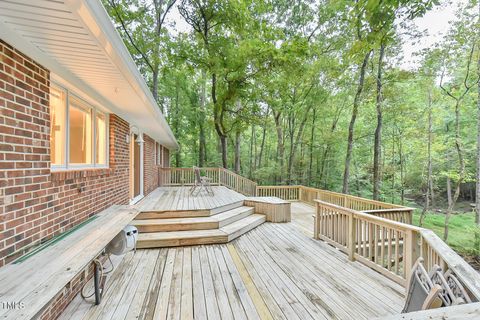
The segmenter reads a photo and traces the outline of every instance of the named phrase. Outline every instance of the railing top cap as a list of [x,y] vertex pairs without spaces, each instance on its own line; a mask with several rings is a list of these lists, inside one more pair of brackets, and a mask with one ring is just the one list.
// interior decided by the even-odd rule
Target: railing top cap
[[426,229],[407,224],[376,216],[351,209],[347,208],[337,205],[326,202],[321,200],[315,199],[314,201],[319,205],[326,206],[332,208],[351,214],[355,216],[360,217],[365,220],[374,221],[384,225],[388,225],[404,231],[415,231],[420,232]]

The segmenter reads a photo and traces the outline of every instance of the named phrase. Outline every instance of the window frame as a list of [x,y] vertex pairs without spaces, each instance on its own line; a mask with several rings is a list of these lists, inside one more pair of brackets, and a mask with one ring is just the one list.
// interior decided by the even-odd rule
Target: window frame
[[155,165],[160,166],[161,164],[161,160],[160,162],[161,156],[161,146],[159,142],[156,142],[155,145]]
[[[60,165],[50,163],[50,171],[61,171],[87,169],[104,169],[109,168],[109,132],[110,128],[109,117],[109,113],[102,111],[96,106],[88,102],[79,95],[68,88],[55,82],[51,81],[50,87],[53,87],[58,90],[65,92],[66,96],[65,127],[65,144],[63,148],[65,155],[64,163]],[[78,107],[91,112],[91,117],[92,137],[91,141],[92,155],[91,164],[86,164],[70,163],[70,119],[71,99],[76,100],[79,105]],[[97,127],[96,118],[98,113],[105,117],[105,143],[106,141],[105,150],[105,164],[97,164],[96,159],[97,147],[96,149]]]

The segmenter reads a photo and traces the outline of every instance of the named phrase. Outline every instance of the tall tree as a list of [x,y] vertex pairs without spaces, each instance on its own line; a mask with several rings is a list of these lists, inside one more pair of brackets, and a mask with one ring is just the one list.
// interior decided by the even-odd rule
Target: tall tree
[[[468,55],[465,75],[462,81],[461,90],[456,90],[459,86],[455,86],[448,88],[444,85],[445,66],[441,74],[440,87],[445,94],[450,98],[454,100],[455,125],[455,148],[458,159],[458,167],[454,194],[448,206],[445,219],[444,238],[445,242],[448,238],[449,232],[449,220],[459,196],[461,186],[465,178],[465,158],[462,139],[461,136],[461,129],[460,114],[462,102],[469,91],[478,83],[480,78],[477,78],[474,82],[469,83],[471,67],[475,45],[473,43]],[[450,181],[450,175],[446,178]]]
[[382,84],[383,63],[385,52],[385,44],[382,39],[380,46],[378,60],[376,84],[376,101],[377,121],[377,125],[375,130],[374,139],[375,139],[374,146],[373,176],[373,199],[378,201],[379,197],[381,180],[380,165],[381,160],[382,138],[382,134],[383,116],[382,112],[383,94],[382,90],[383,82]]
[[[125,37],[132,53],[138,64],[148,71],[150,80],[149,83],[152,94],[156,101],[160,103],[159,94],[159,83],[161,72],[161,53],[164,36],[163,37],[165,19],[177,0],[153,0],[149,1],[133,0],[103,0],[107,8],[116,22],[120,31]],[[160,104],[161,108],[164,105]]]

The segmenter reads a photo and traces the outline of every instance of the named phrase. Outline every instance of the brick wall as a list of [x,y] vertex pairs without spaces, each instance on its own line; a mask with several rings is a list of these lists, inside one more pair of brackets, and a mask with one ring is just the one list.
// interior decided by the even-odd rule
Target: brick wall
[[[0,39],[0,267],[12,261],[26,252],[31,248],[72,227],[113,204],[129,204],[129,147],[125,138],[129,133],[129,123],[113,114],[109,116],[109,168],[50,172],[50,154],[49,71],[4,42]],[[42,319],[55,319],[78,292],[92,272],[82,272],[58,294],[43,314]],[[155,161],[155,141],[145,134],[144,157],[144,193],[147,194],[158,186],[158,171]]]
[[0,43],[0,202],[0,266],[11,261],[22,254],[31,247],[61,232],[65,231],[89,217],[113,204],[127,204],[129,197],[128,189],[129,177],[129,150],[125,138],[129,130],[129,124],[115,115],[110,115],[110,168],[50,173],[50,160],[49,71],[3,42]]
[[156,164],[156,141],[147,135],[145,133],[143,136],[145,141],[144,146],[144,161],[143,165],[144,171],[144,194],[148,194],[156,188],[158,187],[158,167]]

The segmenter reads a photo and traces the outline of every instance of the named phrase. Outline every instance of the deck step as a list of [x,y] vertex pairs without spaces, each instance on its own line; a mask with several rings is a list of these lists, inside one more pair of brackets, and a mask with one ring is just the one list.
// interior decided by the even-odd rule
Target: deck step
[[262,214],[253,214],[221,228],[219,229],[224,232],[228,235],[228,241],[231,241],[245,233],[253,229],[266,221],[266,216]]
[[194,245],[226,243],[249,231],[264,222],[265,222],[265,215],[259,214],[251,214],[247,216],[218,229],[180,231],[160,232],[140,233],[138,239],[137,248],[151,248],[168,247]]
[[251,207],[241,206],[212,216],[204,217],[171,218],[161,219],[137,219],[132,222],[137,227],[140,233],[154,232],[173,231],[199,230],[218,229],[246,217],[254,213],[254,209]]
[[152,219],[164,219],[181,218],[204,217],[208,217],[237,208],[242,207],[243,205],[243,200],[229,204],[217,207],[210,209],[182,210],[163,211],[155,210],[143,210],[138,214],[136,218],[137,220]]

